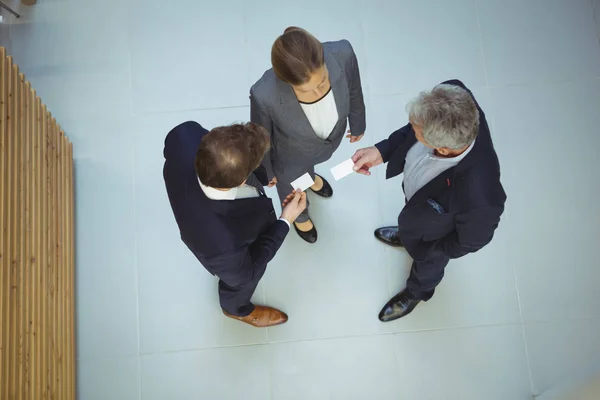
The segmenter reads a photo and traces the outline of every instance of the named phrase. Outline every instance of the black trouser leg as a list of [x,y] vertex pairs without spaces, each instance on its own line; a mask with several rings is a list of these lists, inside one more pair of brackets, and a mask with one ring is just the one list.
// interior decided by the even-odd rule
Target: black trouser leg
[[243,317],[249,315],[254,310],[254,306],[250,300],[258,284],[259,280],[254,281],[250,281],[240,286],[234,287],[227,285],[223,280],[219,280],[219,292],[220,304],[223,310],[232,315]]
[[445,255],[436,255],[424,261],[413,261],[410,275],[407,281],[407,288],[411,295],[416,298],[422,300],[427,301],[433,296],[435,288],[441,281],[444,275],[445,268],[449,261],[449,258]]

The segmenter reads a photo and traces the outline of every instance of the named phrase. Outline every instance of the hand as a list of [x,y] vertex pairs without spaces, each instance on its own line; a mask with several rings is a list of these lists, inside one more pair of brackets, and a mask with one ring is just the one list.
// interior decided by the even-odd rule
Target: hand
[[369,169],[383,163],[383,158],[377,147],[373,146],[367,148],[359,149],[352,157],[353,162],[355,163],[354,167],[354,171],[361,174],[369,176],[371,173]]
[[268,182],[268,187],[272,187],[276,185],[277,183],[278,182],[276,177],[273,177],[269,183]]
[[286,197],[282,203],[283,209],[281,217],[290,223],[290,226],[297,218],[306,208],[307,203],[306,200],[306,193],[299,190],[296,190]]
[[284,208],[290,203],[293,198],[294,200],[295,195],[297,191],[295,190],[294,190],[284,199],[282,203],[282,207]]
[[352,136],[351,134],[351,130],[349,130],[347,131],[348,135],[345,137],[350,139],[350,143],[354,143],[359,141],[363,138],[364,134],[364,132],[362,135],[358,136]]

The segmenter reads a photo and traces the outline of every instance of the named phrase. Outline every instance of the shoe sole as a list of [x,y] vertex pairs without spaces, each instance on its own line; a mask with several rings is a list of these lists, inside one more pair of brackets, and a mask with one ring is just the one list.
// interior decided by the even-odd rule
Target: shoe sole
[[331,198],[333,196],[333,192],[332,195],[328,196],[326,196],[322,194],[320,194],[316,191],[312,189],[310,189],[314,194],[320,197],[325,198]]
[[227,317],[232,319],[246,324],[252,326],[256,328],[264,328],[281,325],[287,322],[288,322],[289,318],[286,314],[286,319],[280,322],[275,323],[262,326],[253,324],[250,322],[239,319],[235,316],[233,315],[227,314],[224,312],[223,314]]
[[403,245],[399,245],[393,244],[388,241],[385,240],[381,238],[376,235],[374,235],[377,240],[389,246],[396,248],[404,248],[404,246]]
[[[304,241],[310,244],[313,244],[317,242],[318,236],[317,237],[313,242],[306,240],[302,235],[303,232],[297,228],[297,227],[294,223],[294,228],[299,237]],[[313,229],[317,229],[315,228],[313,227]]]

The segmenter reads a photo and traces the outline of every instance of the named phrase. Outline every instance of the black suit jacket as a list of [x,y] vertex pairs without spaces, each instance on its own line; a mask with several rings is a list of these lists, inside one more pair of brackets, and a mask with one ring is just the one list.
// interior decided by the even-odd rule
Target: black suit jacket
[[[457,258],[480,249],[490,242],[503,212],[506,196],[500,181],[500,167],[493,145],[488,124],[481,108],[477,105],[480,118],[479,132],[473,148],[458,165],[443,172],[422,188],[408,201],[398,217],[401,238],[406,249],[415,260],[421,261],[437,254],[444,254],[451,258]],[[386,178],[391,178],[403,173],[407,153],[417,141],[412,126],[409,124],[391,134],[389,138],[376,145],[387,164]],[[458,80],[442,82],[458,86],[472,93]]]
[[[289,231],[288,225],[282,221],[278,221],[270,198],[263,195],[256,198],[233,200],[212,200],[207,198],[200,186],[194,165],[196,151],[207,130],[197,123],[189,121],[176,127],[166,136],[164,151],[165,162],[163,174],[171,206],[183,241],[208,271],[217,276],[230,286],[239,286],[249,281],[261,278],[265,271],[267,263],[273,258]],[[266,170],[259,168],[255,173],[263,185],[267,183]]]

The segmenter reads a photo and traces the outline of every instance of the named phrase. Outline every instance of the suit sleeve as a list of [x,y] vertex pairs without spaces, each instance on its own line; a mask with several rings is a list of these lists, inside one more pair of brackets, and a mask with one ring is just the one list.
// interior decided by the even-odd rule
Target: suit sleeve
[[266,169],[267,177],[269,181],[275,176],[274,173],[271,160],[271,155],[273,143],[273,124],[271,119],[267,112],[263,109],[251,91],[250,96],[250,117],[251,121],[262,126],[269,132],[270,136],[271,144],[271,148],[265,155],[261,164]]
[[495,230],[498,226],[503,209],[502,207],[488,207],[471,210],[456,216],[456,228],[454,232],[438,241],[435,246],[435,250],[440,251],[451,258],[458,258],[470,253],[474,253],[482,248],[492,240]]
[[466,193],[456,200],[463,204],[463,211],[455,216],[455,230],[450,234],[436,242],[434,249],[440,251],[451,258],[458,258],[470,253],[474,253],[482,248],[492,240],[495,231],[499,224],[501,216],[504,210],[504,204],[506,200],[506,195],[499,180],[499,174],[493,173],[487,173],[481,169],[471,172],[469,177],[459,182],[455,189],[456,193]]
[[279,220],[274,223],[252,243],[234,252],[229,253],[213,257],[207,260],[207,266],[216,275],[228,285],[233,287],[242,286],[248,282],[261,279],[265,272],[267,265],[273,258],[281,246],[289,231],[289,226],[284,222]]
[[356,55],[351,45],[348,41],[343,41],[347,44],[350,54],[347,67],[346,66],[349,82],[350,104],[349,124],[352,136],[359,136],[365,133],[366,127],[366,113],[361,83],[360,72]]
[[390,158],[396,149],[402,145],[406,139],[408,134],[413,130],[410,124],[407,125],[397,130],[390,135],[388,139],[383,140],[375,145],[380,152],[383,158],[384,163],[388,162]]
[[289,227],[285,222],[278,220],[263,234],[258,237],[256,241],[249,246],[249,261],[251,261],[253,268],[250,269],[254,271],[251,278],[262,277],[266,269],[267,263],[271,261],[283,243],[283,242],[289,231]]

